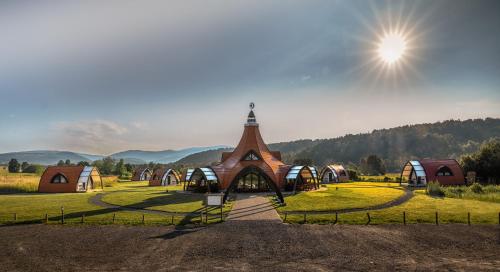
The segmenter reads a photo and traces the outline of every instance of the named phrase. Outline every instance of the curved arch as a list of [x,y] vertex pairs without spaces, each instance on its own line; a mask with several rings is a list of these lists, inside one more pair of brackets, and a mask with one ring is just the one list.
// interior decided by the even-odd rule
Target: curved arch
[[[188,190],[190,186],[192,181],[198,182],[197,183],[195,189],[196,190],[200,191],[200,192],[205,190],[206,189],[207,192],[217,192],[219,189],[219,182],[217,176],[215,172],[212,168],[208,167],[204,167],[202,168],[195,168],[189,177],[189,178],[186,182],[187,184],[185,188],[187,190]],[[197,181],[192,179],[197,178],[197,177],[201,177],[201,179]],[[206,184],[206,188],[205,189],[205,184]],[[214,183],[215,181],[215,185],[214,187]]]
[[223,200],[225,202],[227,198],[230,191],[234,190],[236,186],[237,186],[240,179],[241,178],[253,172],[258,174],[262,177],[263,177],[269,187],[276,192],[276,194],[279,199],[281,203],[284,203],[284,199],[280,189],[279,188],[273,181],[263,170],[258,167],[254,166],[247,166],[239,172],[231,182],[229,186],[224,193]]
[[426,172],[420,161],[414,160],[410,161],[408,161],[404,166],[401,172],[400,179],[400,184],[402,184],[403,180],[407,180],[409,185],[425,185],[427,181],[427,177]]
[[[168,169],[162,176],[160,180],[160,184],[164,185],[167,180],[169,175],[172,174],[174,176],[176,184],[177,183],[178,183],[180,179],[177,173],[174,169]],[[170,184],[171,183],[167,184],[170,185]]]
[[[150,180],[152,176],[153,173],[152,172],[149,168],[146,168],[141,172],[139,180],[140,178],[141,182],[143,180]],[[146,178],[146,171],[149,176],[149,178]]]
[[[339,177],[337,172],[331,165],[327,165],[323,170],[320,176],[320,179],[322,183],[323,183],[325,176],[328,172],[332,172],[333,174],[333,178],[335,183],[339,182]],[[328,182],[331,182],[330,178],[329,177]]]
[[294,180],[293,189],[293,193],[295,193],[297,188],[297,181],[299,177],[302,178],[302,174],[301,174],[305,169],[311,175],[315,189],[317,189],[318,186],[317,181],[318,183],[318,178],[317,171],[314,167],[308,166],[300,166],[296,165],[296,166],[291,167],[285,176],[286,181],[290,180]]

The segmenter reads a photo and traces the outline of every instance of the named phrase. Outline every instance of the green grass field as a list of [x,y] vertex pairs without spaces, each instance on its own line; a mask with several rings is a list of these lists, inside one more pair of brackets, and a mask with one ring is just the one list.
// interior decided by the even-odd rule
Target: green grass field
[[[111,204],[136,208],[152,210],[157,210],[169,212],[201,212],[204,208],[203,201],[205,198],[205,194],[192,194],[180,193],[176,192],[182,190],[182,186],[174,186],[162,187],[158,186],[152,187],[147,186],[147,182],[131,182],[121,185],[120,189],[114,188],[114,192],[107,195],[102,200]],[[231,209],[231,205],[225,205],[223,210],[227,212]],[[219,211],[213,211],[216,213]]]
[[[438,211],[439,223],[467,223],[468,214],[470,211],[472,224],[499,224],[500,203],[496,203],[474,200],[451,198],[437,198],[426,195],[424,190],[415,191],[415,196],[407,202],[398,206],[380,210],[373,211],[369,211],[371,218],[371,224],[399,224],[403,223],[403,212],[406,212],[406,221],[408,224],[417,223],[426,223],[435,224],[435,213]],[[356,213],[339,214],[338,223],[343,224],[367,224],[367,212],[354,212]],[[326,224],[335,222],[335,215],[313,215],[311,214],[307,216],[307,223],[315,223]],[[304,218],[303,215],[287,215],[287,222],[292,223],[303,223]],[[284,218],[283,212],[281,217]]]
[[[37,223],[45,221],[45,214],[48,214],[49,224],[59,224],[61,220],[61,207],[64,207],[65,222],[69,224],[80,224],[83,213],[85,224],[111,224],[114,216],[116,224],[142,224],[142,212],[119,211],[103,208],[89,203],[89,198],[103,192],[53,194],[43,194],[22,190],[16,191],[16,187],[31,183],[38,185],[39,176],[32,174],[25,175],[5,173],[0,173],[5,179],[0,181],[0,188],[7,183],[14,191],[0,191],[0,223],[11,224],[16,219],[18,223]],[[471,195],[467,195],[463,198],[437,198],[426,195],[424,190],[417,191],[411,200],[399,206],[370,212],[372,224],[400,224],[403,220],[402,214],[406,211],[407,223],[435,223],[435,211],[439,213],[439,223],[467,223],[467,213],[471,212],[471,224],[497,224],[500,208],[498,201],[498,192],[496,188],[485,188],[490,196],[473,199]],[[285,197],[287,205],[277,208],[282,216],[287,212],[293,211],[306,212],[368,207],[385,203],[398,198],[404,194],[403,189],[398,183],[388,182],[348,182],[350,183],[330,184],[317,191],[300,193]],[[150,210],[186,213],[203,211],[204,194],[187,194],[176,192],[182,190],[182,186],[156,187],[149,187],[147,182],[120,182],[117,177],[104,177],[104,201],[112,204]],[[365,224],[367,220],[366,212],[339,214],[338,223],[347,224]],[[171,224],[172,216],[145,214],[145,225]],[[316,215],[308,214],[307,223],[332,223],[335,219],[334,215]],[[199,223],[201,217],[195,216],[190,218],[179,215],[173,217],[174,224]],[[286,221],[292,223],[303,223],[303,215],[288,215]],[[212,210],[210,222],[218,222],[218,210]],[[228,212],[233,204],[229,203],[224,208],[224,212]]]
[[302,192],[295,195],[285,197],[286,206],[280,207],[277,210],[281,212],[290,211],[322,211],[366,207],[382,204],[401,197],[404,193],[403,188],[394,183],[368,182],[352,182],[348,183],[329,184],[321,190],[309,192]]
[[[35,193],[0,194],[0,223],[9,224],[14,222],[15,217],[17,217],[17,223],[37,223],[45,221],[45,213],[49,218],[49,223],[59,224],[61,220],[61,207],[64,207],[65,223],[72,224],[79,224],[82,219],[82,214],[85,214],[84,221],[88,224],[111,224],[114,216],[116,224],[142,224],[142,212],[117,211],[100,207],[89,203],[89,198],[103,192],[89,192],[84,193],[43,194]],[[146,182],[117,182],[115,177],[109,179],[113,186],[104,188],[104,192],[117,196],[118,201],[124,201],[125,205],[137,208],[144,208],[155,210],[182,212],[200,212],[202,205],[203,195],[186,195],[186,197],[173,197],[181,194],[166,193],[166,189],[173,190],[179,190],[182,186],[164,187],[148,187]],[[145,225],[166,224],[172,224],[172,218],[175,224],[200,223],[200,216],[174,216],[145,214]],[[168,200],[170,204],[158,205],[158,200]],[[218,222],[218,217],[213,216],[209,219],[209,223]],[[167,209],[168,205],[174,206],[172,210]],[[224,210],[231,209],[228,204]],[[219,210],[211,212],[218,215]],[[125,200],[134,200],[128,202]]]

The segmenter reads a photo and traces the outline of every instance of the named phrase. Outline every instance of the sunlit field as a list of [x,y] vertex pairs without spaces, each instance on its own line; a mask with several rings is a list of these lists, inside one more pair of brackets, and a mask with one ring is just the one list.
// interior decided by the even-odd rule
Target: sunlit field
[[[182,193],[182,186],[157,186],[151,187],[147,186],[147,182],[129,182],[120,184],[120,186],[114,188],[115,191],[106,195],[102,200],[106,203],[140,209],[155,210],[170,212],[198,212],[203,211],[204,207],[203,202],[205,198],[205,194],[189,193]],[[230,210],[230,205],[226,205],[223,210],[227,212]]]
[[292,211],[324,211],[375,206],[381,204],[394,200],[400,197],[404,194],[404,190],[399,184],[378,182],[351,182],[349,183],[328,184],[320,190],[308,192],[303,192],[285,197],[286,206],[278,208],[279,212]]
[[[371,219],[370,224],[403,224],[403,212],[406,213],[406,224],[423,223],[436,224],[436,211],[438,214],[438,224],[449,223],[457,223],[468,224],[468,213],[470,213],[471,224],[499,224],[500,203],[494,203],[475,200],[468,200],[464,199],[431,197],[425,194],[425,190],[417,190],[413,198],[407,202],[401,205],[385,209],[373,211],[369,211]],[[367,212],[355,212],[346,214],[338,214],[338,224],[366,224],[368,220]],[[327,224],[335,222],[335,215],[317,215],[309,214],[307,217],[307,223],[318,223]],[[304,219],[303,215],[287,215],[287,222],[294,223],[303,223]]]
[[9,173],[5,168],[0,168],[0,193],[21,193],[36,192],[38,189],[38,187],[40,176],[36,174],[24,173]]
[[[98,190],[94,192],[80,193],[67,193],[45,194],[33,192],[26,194],[0,194],[0,224],[23,223],[38,223],[61,224],[62,207],[64,212],[65,224],[81,224],[82,220],[86,224],[143,224],[147,225],[164,224],[177,224],[200,223],[199,213],[203,210],[203,194],[179,194],[174,192],[182,189],[182,186],[154,187],[147,186],[148,182],[120,182],[116,176],[103,177],[104,191]],[[90,203],[89,199],[100,193],[110,193],[109,197],[105,195],[104,200],[108,202],[107,197],[114,204],[139,209],[155,210],[182,213],[194,213],[188,217],[183,214],[175,215],[160,215],[129,211],[118,211],[114,209],[104,208]],[[207,222],[218,222],[220,210],[213,210],[209,214],[213,215]],[[224,207],[224,212],[229,211],[231,206],[229,204]],[[36,189],[39,177],[33,176],[36,181]],[[21,182],[25,182],[24,175]]]

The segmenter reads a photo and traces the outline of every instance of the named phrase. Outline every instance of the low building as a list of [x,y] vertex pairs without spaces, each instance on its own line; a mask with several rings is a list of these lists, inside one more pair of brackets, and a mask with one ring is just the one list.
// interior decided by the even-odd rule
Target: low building
[[282,162],[280,151],[271,151],[264,142],[260,133],[259,125],[256,121],[252,102],[250,112],[247,119],[242,136],[234,151],[230,152],[223,152],[220,164],[213,165],[201,168],[189,169],[185,175],[185,189],[200,192],[224,192],[224,199],[226,199],[229,192],[265,192],[274,191],[280,200],[283,202],[282,190],[292,191],[317,189],[319,187],[317,171],[314,167],[306,166],[289,165]]
[[349,180],[349,176],[348,173],[342,165],[338,164],[332,164],[334,165],[329,165],[324,168],[321,173],[321,183],[332,183],[345,182]]
[[177,171],[173,169],[167,168],[160,168],[162,169],[157,169],[153,174],[149,182],[149,186],[161,186],[178,185],[180,182],[181,178]]
[[38,191],[44,193],[60,193],[83,192],[91,191],[95,189],[103,189],[103,183],[99,172],[96,167],[88,166],[49,166],[42,175],[39,184]]
[[145,167],[141,167],[136,169],[135,169],[131,180],[134,181],[149,181],[152,175],[152,171],[149,168]]
[[412,160],[407,162],[404,166],[401,173],[401,183],[406,183],[410,186],[426,186],[428,182],[436,181],[442,185],[466,185],[464,174],[462,169],[457,161],[453,159],[438,160],[430,159],[424,159],[422,160]]

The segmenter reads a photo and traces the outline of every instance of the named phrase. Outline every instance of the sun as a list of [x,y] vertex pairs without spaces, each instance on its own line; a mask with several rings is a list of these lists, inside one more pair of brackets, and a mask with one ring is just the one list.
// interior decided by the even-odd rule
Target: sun
[[403,35],[396,33],[390,33],[382,37],[378,45],[378,49],[377,51],[379,56],[381,60],[388,64],[393,64],[397,62],[403,58],[407,49],[407,43],[405,38]]

